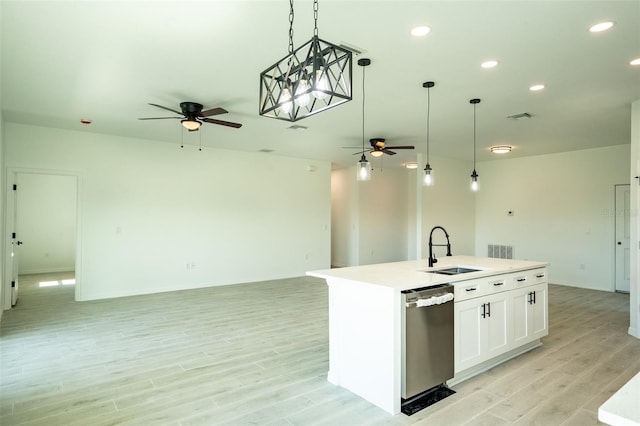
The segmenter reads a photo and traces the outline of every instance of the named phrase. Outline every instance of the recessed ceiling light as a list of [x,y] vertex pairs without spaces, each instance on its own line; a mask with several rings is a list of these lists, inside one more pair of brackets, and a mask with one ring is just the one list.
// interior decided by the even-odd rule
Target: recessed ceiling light
[[494,146],[490,147],[491,152],[496,154],[500,154],[509,153],[512,149],[512,147],[508,145],[496,145],[498,146]]
[[417,26],[411,30],[411,34],[416,37],[419,37],[424,36],[430,33],[431,29],[430,27],[426,26]]
[[637,59],[634,59],[630,61],[630,65],[634,65],[635,66],[640,65],[640,58],[635,58]]
[[497,66],[499,62],[496,60],[490,60],[483,62],[481,65],[482,68],[493,68]]
[[605,31],[613,27],[615,22],[611,21],[606,21],[604,22],[598,23],[590,27],[589,30],[590,32],[595,33]]
[[532,91],[540,91],[544,89],[545,87],[545,85],[543,84],[537,84],[529,87],[529,90]]

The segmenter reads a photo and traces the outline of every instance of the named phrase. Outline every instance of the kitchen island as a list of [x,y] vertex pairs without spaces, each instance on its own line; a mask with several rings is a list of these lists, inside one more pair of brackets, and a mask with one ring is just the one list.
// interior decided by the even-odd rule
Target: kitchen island
[[[455,377],[446,383],[452,385],[540,345],[539,338],[547,334],[547,262],[541,262],[461,256],[441,257],[435,267],[428,267],[426,259],[314,271],[307,272],[308,275],[325,279],[329,287],[329,364],[328,381],[345,388],[392,414],[399,414],[401,406],[402,355],[402,291],[451,283],[454,287],[455,301]],[[476,271],[454,275],[445,275],[432,272],[449,267],[465,267]],[[479,310],[491,302],[495,312],[490,320],[485,321]]]

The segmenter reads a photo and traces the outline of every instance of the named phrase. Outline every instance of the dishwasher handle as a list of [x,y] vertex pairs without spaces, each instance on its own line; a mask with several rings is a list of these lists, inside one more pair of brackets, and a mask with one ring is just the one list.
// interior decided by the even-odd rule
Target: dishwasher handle
[[443,304],[454,300],[454,293],[449,292],[444,294],[416,300],[415,302],[410,302],[406,303],[406,308],[415,307],[425,307]]

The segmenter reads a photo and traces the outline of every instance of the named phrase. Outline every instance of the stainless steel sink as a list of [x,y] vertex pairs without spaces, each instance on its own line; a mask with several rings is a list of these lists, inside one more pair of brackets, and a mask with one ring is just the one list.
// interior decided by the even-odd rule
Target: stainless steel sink
[[426,271],[426,272],[447,275],[455,275],[465,273],[476,272],[481,270],[482,269],[477,269],[462,267],[449,267],[451,268],[446,268],[442,269]]

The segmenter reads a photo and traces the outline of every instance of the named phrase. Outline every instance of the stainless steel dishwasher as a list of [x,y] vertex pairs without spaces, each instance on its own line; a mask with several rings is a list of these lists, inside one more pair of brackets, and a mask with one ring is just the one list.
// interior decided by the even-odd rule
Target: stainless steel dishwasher
[[453,286],[449,284],[443,284],[438,286],[402,291],[403,312],[402,317],[402,399],[407,400],[445,382],[454,377],[454,302]]

